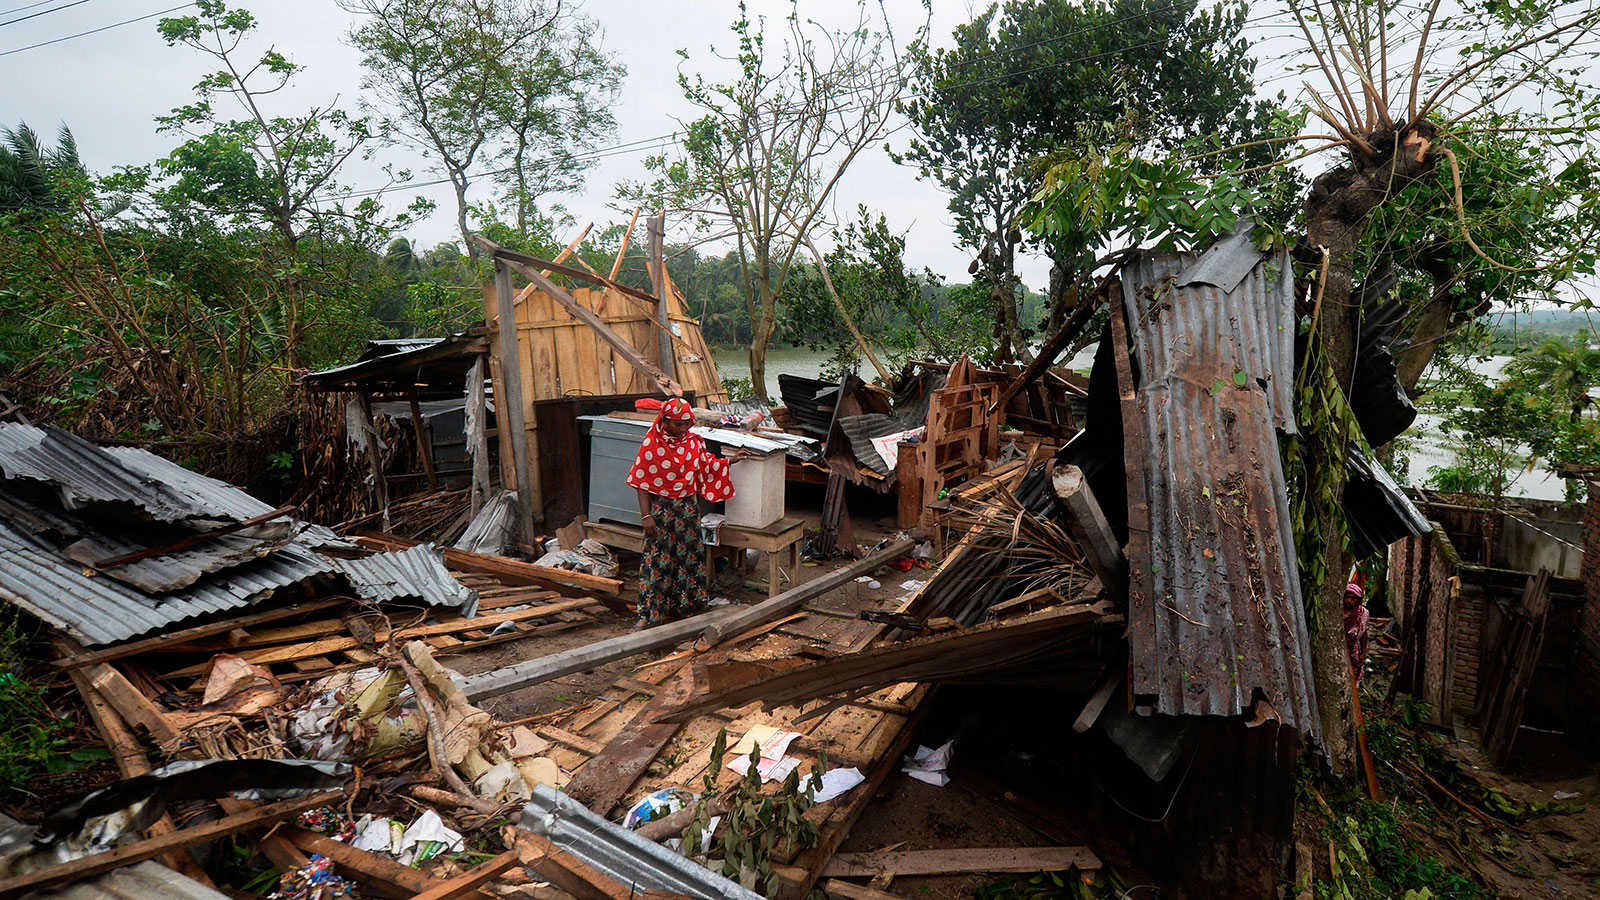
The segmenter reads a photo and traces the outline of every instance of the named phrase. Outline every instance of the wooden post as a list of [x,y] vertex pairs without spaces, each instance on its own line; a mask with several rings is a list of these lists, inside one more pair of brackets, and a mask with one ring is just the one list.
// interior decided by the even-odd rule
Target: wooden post
[[1081,470],[1072,464],[1053,468],[1051,479],[1055,494],[1068,511],[1070,530],[1073,536],[1086,550],[1092,567],[1103,585],[1114,595],[1121,595],[1127,591],[1127,560]]
[[672,345],[671,324],[669,320],[667,298],[668,283],[664,262],[664,238],[665,216],[664,211],[649,220],[647,226],[650,248],[652,289],[656,297],[656,317],[662,328],[658,335],[659,367],[670,379],[676,377],[675,356]]
[[466,387],[466,434],[468,451],[472,454],[473,466],[470,497],[471,515],[476,516],[490,492],[489,447],[487,439],[485,387],[487,360],[485,355],[480,354],[469,372]]
[[431,432],[431,428],[425,428],[417,393],[414,389],[409,392],[408,399],[412,419],[413,429],[424,470],[430,489],[435,490],[439,487],[434,463]]
[[524,411],[520,361],[511,270],[505,262],[495,259],[495,279],[497,314],[497,339],[501,361],[500,382],[496,384],[497,426],[503,435],[508,435],[512,453],[523,542],[532,543],[535,535],[534,523],[542,520],[542,499],[533,455],[528,445],[529,434]]
[[379,442],[376,432],[377,427],[371,407],[370,394],[364,391],[357,393],[356,400],[360,414],[358,423],[346,423],[360,425],[362,445],[369,461],[378,503],[381,513],[382,529],[387,532],[391,526],[387,486]]

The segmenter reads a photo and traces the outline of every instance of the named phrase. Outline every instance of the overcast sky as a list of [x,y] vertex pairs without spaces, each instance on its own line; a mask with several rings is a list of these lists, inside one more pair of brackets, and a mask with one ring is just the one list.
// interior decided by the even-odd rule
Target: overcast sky
[[[168,153],[179,138],[156,131],[154,117],[192,99],[192,84],[208,70],[205,58],[186,49],[166,47],[155,31],[159,16],[22,52],[9,51],[172,8],[178,0],[0,0],[0,122],[12,126],[21,121],[49,135],[64,121],[75,133],[83,159],[98,174],[117,166],[148,163]],[[728,27],[738,8],[733,0],[589,0],[583,8],[605,28],[604,43],[629,69],[615,111],[619,130],[609,147],[668,135],[694,114],[676,85],[680,48],[690,51],[690,65],[711,65],[709,46],[730,47]],[[260,21],[253,50],[274,46],[307,69],[287,90],[273,97],[274,113],[295,114],[313,105],[334,102],[355,109],[363,72],[358,54],[343,41],[353,18],[331,0],[244,0]],[[836,192],[837,207],[848,213],[860,202],[887,215],[895,230],[908,230],[908,261],[962,282],[970,256],[956,248],[945,196],[935,184],[917,181],[912,170],[895,165],[880,148],[860,158]],[[627,217],[609,207],[617,182],[643,176],[642,159],[662,146],[644,143],[601,160],[590,172],[583,194],[557,198],[582,223],[593,219],[599,228]],[[438,202],[438,211],[407,234],[423,246],[454,238],[453,201],[447,186],[393,192],[384,198],[399,207],[420,193]],[[424,160],[403,148],[390,148],[352,166],[345,179],[359,188],[385,185],[382,163],[413,171],[417,180],[432,179]],[[966,0],[934,0],[932,28],[936,43],[947,43],[953,27],[970,19],[973,5]],[[850,0],[803,0],[801,14],[828,24],[853,24],[859,4]],[[889,0],[890,17],[903,33],[921,23],[920,5],[912,0]],[[772,0],[751,0],[750,9],[781,23],[789,4]],[[1023,263],[1023,277],[1035,290],[1044,286],[1048,266],[1036,260]],[[891,141],[904,147],[904,131]]]

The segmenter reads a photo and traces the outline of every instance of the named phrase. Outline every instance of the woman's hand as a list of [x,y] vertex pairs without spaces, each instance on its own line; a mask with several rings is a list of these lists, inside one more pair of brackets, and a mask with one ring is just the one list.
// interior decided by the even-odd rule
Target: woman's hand
[[752,458],[757,455],[747,448],[740,447],[735,449],[728,457],[730,465],[739,462]]
[[642,518],[642,523],[644,536],[648,539],[655,536],[657,528],[653,515],[647,514]]

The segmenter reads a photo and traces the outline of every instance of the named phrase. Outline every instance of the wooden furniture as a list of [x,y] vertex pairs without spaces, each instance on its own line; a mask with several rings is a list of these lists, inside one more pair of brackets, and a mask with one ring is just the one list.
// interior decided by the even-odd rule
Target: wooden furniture
[[713,571],[711,567],[714,552],[720,548],[754,549],[766,553],[768,580],[768,596],[772,597],[781,592],[780,562],[785,556],[792,579],[799,569],[799,542],[805,532],[802,519],[784,518],[764,528],[755,529],[725,524],[719,528],[719,544],[706,546],[707,572]]

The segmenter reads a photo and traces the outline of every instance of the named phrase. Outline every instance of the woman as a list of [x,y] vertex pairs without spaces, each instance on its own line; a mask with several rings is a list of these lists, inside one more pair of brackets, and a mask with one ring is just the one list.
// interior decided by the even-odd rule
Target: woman
[[690,431],[695,416],[689,404],[680,398],[636,401],[636,408],[660,411],[647,433],[626,482],[637,489],[645,537],[645,548],[641,566],[638,604],[643,626],[650,626],[705,608],[708,598],[699,521],[698,496],[714,502],[729,499],[734,492],[730,477],[730,465],[749,457],[749,452],[740,447],[728,459],[709,454],[702,439]]

